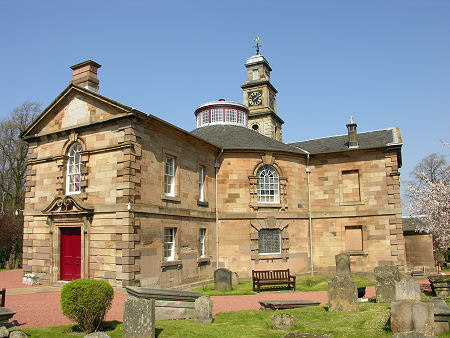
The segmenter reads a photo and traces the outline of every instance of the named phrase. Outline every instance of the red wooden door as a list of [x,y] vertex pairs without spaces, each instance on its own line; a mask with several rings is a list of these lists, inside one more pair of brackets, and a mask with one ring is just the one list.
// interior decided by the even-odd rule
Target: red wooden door
[[81,228],[77,227],[70,227],[66,228],[60,228],[61,232],[61,246],[60,250],[61,256],[60,261],[61,259],[61,280],[72,280],[77,279],[81,277]]

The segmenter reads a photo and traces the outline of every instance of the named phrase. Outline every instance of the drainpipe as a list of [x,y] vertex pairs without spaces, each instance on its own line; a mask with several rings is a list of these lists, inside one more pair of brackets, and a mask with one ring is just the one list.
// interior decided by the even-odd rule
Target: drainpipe
[[307,165],[306,169],[307,177],[308,197],[308,204],[309,224],[310,245],[310,258],[311,272],[311,276],[315,275],[314,274],[313,259],[313,247],[312,226],[311,205],[311,201],[310,180],[310,176],[311,170],[309,166],[310,155],[308,153],[307,155]]
[[214,166],[215,170],[215,206],[216,226],[216,269],[220,268],[219,267],[219,223],[218,204],[218,171],[220,167],[220,163],[218,161],[221,156],[223,153],[223,149],[221,149],[215,160]]

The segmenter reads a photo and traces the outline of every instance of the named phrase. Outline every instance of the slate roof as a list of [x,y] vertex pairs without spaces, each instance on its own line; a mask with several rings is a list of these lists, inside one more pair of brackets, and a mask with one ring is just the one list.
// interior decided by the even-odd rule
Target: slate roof
[[228,149],[263,150],[284,151],[288,152],[306,154],[305,152],[297,148],[275,140],[245,127],[230,125],[212,125],[198,128],[190,133],[208,142],[216,145],[221,148]]
[[[307,151],[312,154],[334,152],[349,150],[348,145],[348,135],[341,135],[337,136],[334,136],[310,140],[291,143],[289,145],[297,147]],[[357,149],[363,149],[381,147],[385,147],[391,145],[401,145],[401,141],[400,141],[395,128],[391,128],[387,129],[368,132],[357,133],[357,138],[359,146]]]

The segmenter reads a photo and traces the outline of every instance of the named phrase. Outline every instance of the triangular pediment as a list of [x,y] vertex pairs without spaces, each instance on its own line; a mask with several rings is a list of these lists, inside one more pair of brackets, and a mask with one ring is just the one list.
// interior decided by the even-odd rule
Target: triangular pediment
[[47,214],[86,214],[91,213],[95,210],[92,206],[88,205],[81,200],[77,197],[69,195],[60,195],[55,197],[53,201],[41,212]]
[[23,133],[22,137],[26,138],[40,136],[84,126],[108,120],[126,115],[133,111],[133,108],[123,105],[97,93],[88,89],[72,84],[71,84],[37,117]]

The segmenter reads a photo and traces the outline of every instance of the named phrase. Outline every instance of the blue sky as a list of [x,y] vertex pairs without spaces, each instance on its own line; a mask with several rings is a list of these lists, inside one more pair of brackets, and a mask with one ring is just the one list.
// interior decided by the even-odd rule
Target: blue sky
[[103,66],[99,71],[100,93],[118,101],[159,117],[187,130],[195,128],[194,111],[199,104],[220,98],[243,102],[241,85],[246,81],[245,59],[254,54],[252,38],[259,35],[264,46],[261,51],[272,67],[271,81],[278,90],[277,103],[279,115],[284,119],[283,138],[285,143],[347,133],[345,125],[353,114],[360,132],[398,126],[401,130],[404,143],[402,177],[403,182],[416,163],[431,152],[449,154],[449,147],[443,147],[440,141],[450,141],[450,1],[381,0],[375,1],[136,1],[46,1],[0,0],[0,118],[6,118],[13,109],[27,100],[43,102],[44,108],[66,87],[71,78],[70,66],[88,59],[94,60]]

